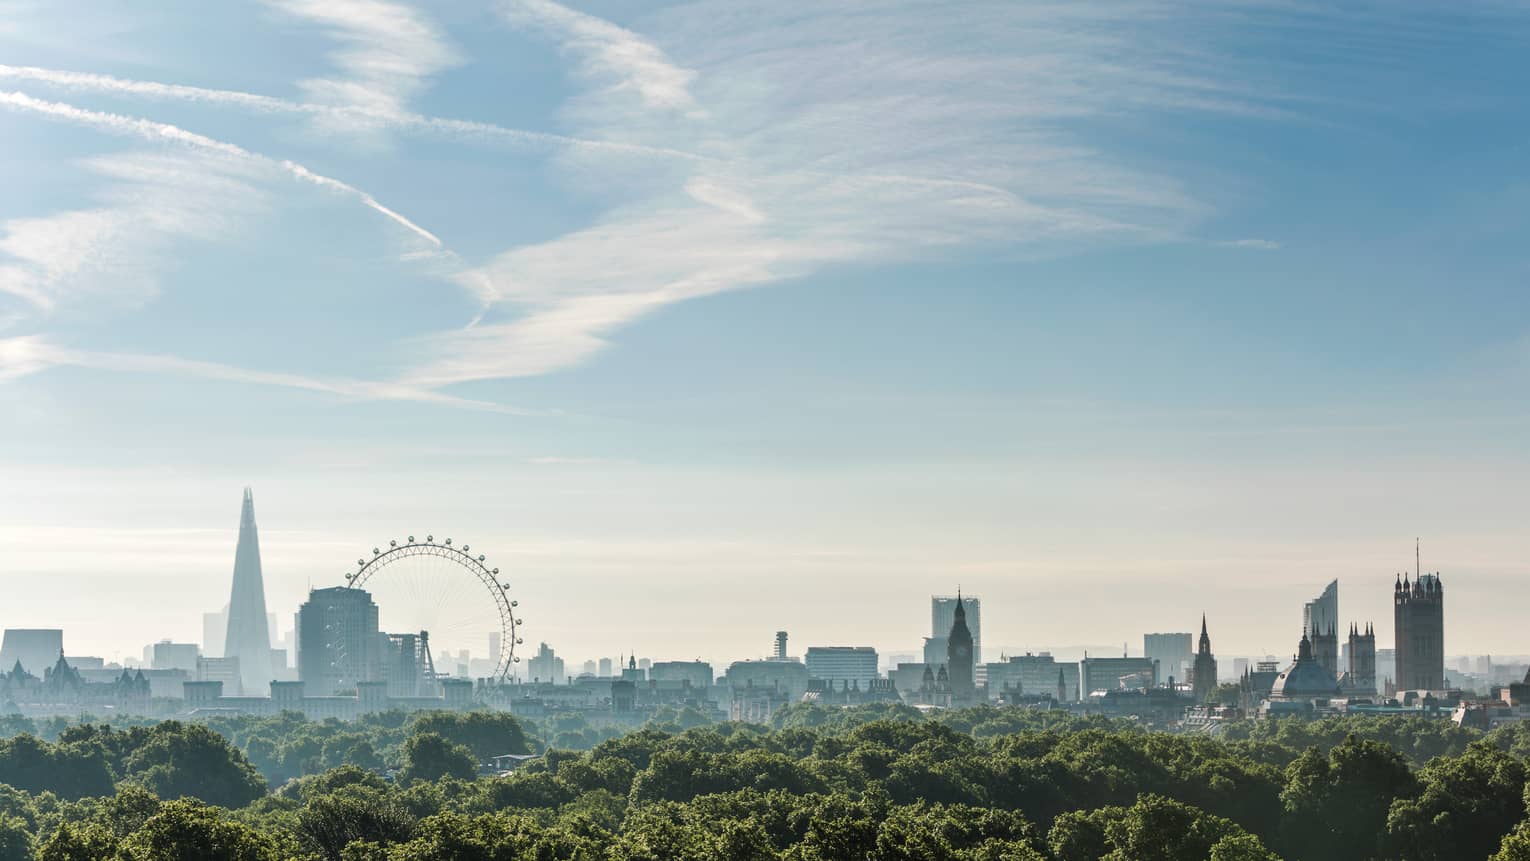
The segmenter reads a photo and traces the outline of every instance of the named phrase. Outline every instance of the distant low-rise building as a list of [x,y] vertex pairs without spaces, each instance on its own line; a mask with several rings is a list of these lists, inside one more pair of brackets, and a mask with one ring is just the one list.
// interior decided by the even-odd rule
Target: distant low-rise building
[[804,657],[808,676],[814,679],[838,682],[855,682],[864,687],[872,680],[878,678],[878,659],[876,650],[868,646],[853,647],[847,646],[814,646],[807,649]]

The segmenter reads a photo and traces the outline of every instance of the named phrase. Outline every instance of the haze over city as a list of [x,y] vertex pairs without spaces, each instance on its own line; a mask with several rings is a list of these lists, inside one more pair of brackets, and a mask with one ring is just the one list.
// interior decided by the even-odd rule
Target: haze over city
[[671,4],[158,3],[144,8],[0,1],[0,624],[64,629],[69,653],[123,658],[162,638],[199,642],[204,614],[227,604],[243,486],[258,499],[267,607],[283,619],[381,543],[429,533],[470,543],[502,568],[523,611],[527,643],[550,642],[571,660],[626,653],[723,661],[765,655],[778,628],[800,642],[912,652],[929,632],[928,597],[961,589],[983,596],[983,658],[1018,649],[1140,647],[1143,632],[1195,630],[1204,611],[1222,654],[1291,654],[1305,602],[1338,577],[1345,620],[1374,621],[1378,642],[1392,642],[1393,576],[1414,567],[1414,540],[1449,590],[1444,646],[1449,654],[1523,654],[1530,471],[1530,267],[1525,256],[1530,100],[1518,74],[1530,17],[1512,3],[1333,10],[1291,4],[965,4],[960,16],[937,4]]

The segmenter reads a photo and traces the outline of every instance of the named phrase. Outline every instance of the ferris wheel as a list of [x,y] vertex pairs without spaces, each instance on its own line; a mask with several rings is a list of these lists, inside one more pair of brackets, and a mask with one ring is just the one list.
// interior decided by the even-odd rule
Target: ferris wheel
[[[500,569],[488,567],[485,556],[472,554],[469,544],[455,545],[450,537],[438,542],[431,534],[419,541],[412,535],[403,541],[390,540],[387,546],[372,547],[371,556],[358,558],[356,569],[345,573],[346,587],[369,592],[379,611],[379,629],[391,633],[428,633],[428,642],[445,656],[487,652],[487,660],[494,670],[479,675],[500,683],[509,679],[513,665],[521,660],[515,650],[522,642],[517,633],[522,621],[517,615],[518,601],[509,596],[510,583],[500,579]],[[440,676],[453,674],[436,663]]]

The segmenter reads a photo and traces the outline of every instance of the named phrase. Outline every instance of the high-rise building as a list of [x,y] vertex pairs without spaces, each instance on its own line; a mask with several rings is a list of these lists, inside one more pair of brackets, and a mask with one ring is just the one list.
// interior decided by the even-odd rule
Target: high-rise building
[[63,653],[62,629],[5,629],[0,644],[0,672],[10,672],[18,662],[29,673],[42,678],[47,670],[53,667]]
[[1418,573],[1415,580],[1410,583],[1406,575],[1398,579],[1394,587],[1394,614],[1396,681],[1396,690],[1439,690],[1444,688],[1443,611],[1443,590],[1438,573],[1432,574]]
[[788,657],[787,652],[788,632],[783,630],[776,632],[774,650],[771,660],[780,661],[785,661]]
[[1185,681],[1194,657],[1192,649],[1192,633],[1150,633],[1144,635],[1144,656],[1158,662],[1158,674],[1157,683],[1166,684],[1171,677],[1180,682]]
[[354,691],[358,683],[382,680],[382,638],[378,626],[378,608],[367,591],[347,586],[311,590],[298,615],[299,675],[307,696],[329,696],[337,693]]
[[1202,703],[1211,700],[1215,695],[1218,684],[1217,662],[1212,652],[1207,627],[1206,619],[1203,613],[1202,627],[1198,644],[1198,650],[1194,660],[1191,679],[1192,683],[1192,694],[1195,702]]
[[952,623],[947,634],[947,665],[952,701],[959,705],[974,702],[976,691],[975,682],[976,642],[973,633],[968,627],[964,599],[958,591],[952,615]]
[[149,665],[151,669],[165,670],[176,669],[184,670],[191,674],[197,672],[197,662],[201,652],[195,643],[173,643],[167,639],[154,644],[149,648],[150,656]]
[[1326,586],[1318,597],[1304,604],[1303,611],[1303,630],[1310,638],[1327,631],[1337,632],[1339,623],[1338,606],[1338,581],[1335,579]]
[[816,646],[807,648],[803,658],[810,678],[838,684],[855,682],[861,689],[867,689],[870,681],[878,678],[878,657],[875,649],[868,646],[855,647],[845,646]]
[[[972,637],[973,656],[975,664],[982,661],[981,642],[981,599],[972,595],[959,596],[932,596],[931,601],[932,622],[931,639],[943,639],[947,637],[954,623],[955,609],[959,599],[965,612],[966,626]],[[935,662],[944,661],[945,643],[934,644],[939,651],[939,656]]]
[[228,615],[228,625],[223,650],[224,656],[238,658],[243,689],[249,691],[265,690],[272,679],[270,622],[267,615],[257,531],[254,513],[252,490],[247,487],[244,491]]
[[560,683],[565,682],[564,659],[555,655],[554,651],[544,642],[539,645],[537,653],[528,660],[528,675],[531,680],[542,682]]
[[602,678],[609,678],[613,676],[613,662],[611,658],[607,657],[599,658],[598,667],[598,675]]

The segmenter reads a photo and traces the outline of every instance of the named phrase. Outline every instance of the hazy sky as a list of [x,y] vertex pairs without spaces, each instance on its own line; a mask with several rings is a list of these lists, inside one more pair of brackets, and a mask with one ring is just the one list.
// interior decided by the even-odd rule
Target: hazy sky
[[227,601],[242,486],[254,485],[271,610],[288,616],[310,586],[336,585],[360,552],[413,532],[468,540],[510,575],[530,646],[544,639],[573,660],[630,650],[661,658],[761,656],[780,627],[794,642],[916,650],[929,622],[928,594],[961,588],[983,595],[985,648],[1131,642],[1154,630],[1192,630],[1205,610],[1219,653],[1290,653],[1300,633],[1301,603],[1340,577],[1342,618],[1375,622],[1380,646],[1390,646],[1393,574],[1412,565],[1415,535],[1447,588],[1446,652],[1525,652],[1530,571],[1530,8],[1518,3],[1076,2],[675,3],[326,0],[125,3],[0,0],[0,626],[64,626],[70,652],[133,656],[155,638],[200,639],[201,613]]

